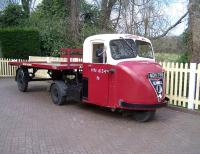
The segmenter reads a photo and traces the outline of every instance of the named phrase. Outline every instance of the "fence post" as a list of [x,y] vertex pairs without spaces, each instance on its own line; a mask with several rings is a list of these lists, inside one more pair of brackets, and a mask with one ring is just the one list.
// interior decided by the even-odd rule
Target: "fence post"
[[189,88],[188,103],[188,109],[192,109],[193,111],[194,107],[194,101],[195,87],[195,79],[196,67],[196,63],[190,63],[190,68],[189,83]]

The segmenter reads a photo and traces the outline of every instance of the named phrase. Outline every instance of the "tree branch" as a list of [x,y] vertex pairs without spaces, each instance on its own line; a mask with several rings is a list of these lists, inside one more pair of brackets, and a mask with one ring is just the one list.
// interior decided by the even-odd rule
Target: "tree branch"
[[158,36],[150,38],[151,39],[155,40],[156,39],[166,36],[168,32],[174,28],[175,27],[182,22],[183,19],[187,16],[188,12],[188,10],[176,23],[172,25],[162,34]]
[[143,4],[138,4],[134,2],[136,1],[131,2],[136,6],[141,6],[145,5],[150,2],[150,0],[146,0],[148,1],[141,3]]
[[122,5],[121,7],[122,3],[121,5],[121,0],[119,0],[119,5],[118,16],[116,20],[116,22],[114,26],[114,29],[116,29],[117,25],[118,25],[121,14],[121,9]]

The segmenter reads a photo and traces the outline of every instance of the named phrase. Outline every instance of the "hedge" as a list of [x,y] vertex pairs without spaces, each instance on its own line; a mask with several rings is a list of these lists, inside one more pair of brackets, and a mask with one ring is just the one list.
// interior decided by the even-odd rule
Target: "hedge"
[[14,58],[27,59],[29,55],[30,56],[39,55],[40,53],[40,48],[39,33],[38,31],[33,29],[19,28],[7,28],[3,29],[0,29],[0,56],[4,57],[5,58]]

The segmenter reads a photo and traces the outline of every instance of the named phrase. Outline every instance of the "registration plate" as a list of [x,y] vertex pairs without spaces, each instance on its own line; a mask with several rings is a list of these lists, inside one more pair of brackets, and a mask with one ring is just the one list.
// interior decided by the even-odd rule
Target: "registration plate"
[[164,72],[160,72],[162,73],[149,73],[148,76],[149,79],[156,78],[164,78]]

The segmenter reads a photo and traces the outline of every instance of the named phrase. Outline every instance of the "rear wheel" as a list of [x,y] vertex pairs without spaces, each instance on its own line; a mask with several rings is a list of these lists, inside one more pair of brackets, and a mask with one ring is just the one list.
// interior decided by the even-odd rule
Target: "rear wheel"
[[66,91],[67,87],[65,83],[63,81],[60,81],[56,82],[52,84],[50,89],[51,95],[52,100],[54,104],[59,105],[63,105],[66,101]]
[[28,88],[29,76],[28,69],[24,68],[19,68],[17,72],[16,78],[18,89],[22,92],[26,92]]
[[135,111],[133,114],[133,118],[137,121],[142,122],[146,122],[152,120],[154,118],[156,110],[152,110],[148,111]]

